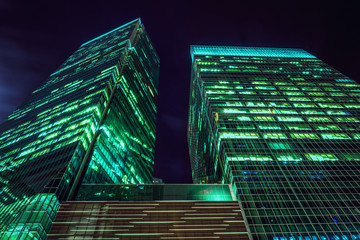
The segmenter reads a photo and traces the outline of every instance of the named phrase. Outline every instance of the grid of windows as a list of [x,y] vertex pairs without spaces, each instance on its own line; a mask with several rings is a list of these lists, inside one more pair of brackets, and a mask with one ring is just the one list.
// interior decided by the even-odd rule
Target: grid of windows
[[360,214],[359,210],[360,188],[360,141],[360,113],[359,84],[345,76],[310,54],[296,54],[303,51],[296,50],[290,55],[291,49],[266,51],[261,48],[239,53],[221,46],[214,54],[214,47],[194,46],[192,50],[193,56],[188,135],[194,183],[228,182],[232,184],[241,203],[253,239],[360,239]]
[[40,88],[34,91],[31,96],[0,125],[0,238],[20,239],[44,239],[56,214],[48,214],[49,205],[54,213],[58,206],[51,201],[40,201],[39,199],[52,198],[56,203],[73,198],[81,182],[92,183],[151,183],[152,179],[155,135],[155,123],[159,59],[139,18],[84,44],[55,71]]
[[203,240],[213,239],[222,240],[249,240],[248,236],[238,203],[234,201],[190,201],[178,200],[176,201],[148,201],[126,202],[106,201],[84,202],[74,202],[70,201],[64,202],[61,206],[48,239],[51,240],[77,239],[128,240],[171,240],[182,239],[186,240],[190,239]]
[[192,201],[196,200],[199,201],[230,201],[234,200],[229,185],[225,184],[144,184],[139,185],[137,184],[83,184],[80,189],[78,194],[75,199],[77,201],[164,201],[181,201],[189,200]]

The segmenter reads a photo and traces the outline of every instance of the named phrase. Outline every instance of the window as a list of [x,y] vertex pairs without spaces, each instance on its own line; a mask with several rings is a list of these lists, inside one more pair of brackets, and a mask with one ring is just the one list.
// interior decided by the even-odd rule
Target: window
[[263,133],[263,137],[266,139],[287,139],[286,135],[283,133]]
[[339,159],[333,154],[318,154],[312,153],[314,154],[305,154],[306,158],[310,159],[308,160],[319,161],[335,161]]
[[301,156],[297,154],[277,154],[275,155],[277,160],[280,161],[299,161],[303,160]]
[[320,135],[323,137],[321,138],[326,139],[350,139],[350,138],[347,134],[333,133],[325,133]]
[[267,125],[264,125],[261,124],[257,125],[259,129],[283,129],[278,125],[271,124]]
[[291,130],[312,130],[310,126],[308,125],[289,125],[291,124],[287,125],[287,127]]
[[292,138],[299,139],[319,139],[319,136],[315,134],[311,133],[294,133],[290,134]]
[[306,119],[310,122],[331,122],[331,119],[326,117],[309,117]]
[[255,121],[274,121],[276,120],[272,117],[266,116],[260,116],[258,117],[254,117]]
[[233,157],[226,157],[227,161],[270,161],[272,160],[271,156],[263,155],[237,155]]
[[339,126],[335,125],[314,125],[315,129],[318,130],[341,130],[341,128]]
[[287,122],[294,121],[304,121],[303,118],[299,117],[295,117],[291,116],[287,117],[281,116],[283,117],[278,117],[276,118],[280,121],[289,121]]
[[257,133],[251,132],[223,132],[225,133],[220,133],[220,138],[239,139],[238,138],[251,138],[255,139],[260,137],[259,136]]
[[273,142],[275,143],[268,143],[269,147],[272,149],[291,149],[290,145],[287,143],[280,143],[282,142],[277,143]]

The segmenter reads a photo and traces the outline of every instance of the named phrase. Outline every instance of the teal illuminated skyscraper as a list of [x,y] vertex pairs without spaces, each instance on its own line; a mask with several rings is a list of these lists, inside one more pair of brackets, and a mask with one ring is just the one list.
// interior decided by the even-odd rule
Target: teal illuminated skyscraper
[[53,221],[60,202],[73,199],[82,183],[144,184],[152,182],[155,135],[155,124],[159,59],[139,18],[84,44],[73,54],[4,122],[0,126],[0,239],[45,239]]
[[360,239],[360,111],[360,85],[305,51],[297,49],[253,48],[239,47],[191,46],[192,68],[188,135],[194,183],[230,182],[241,205],[250,235],[252,239],[294,240]]

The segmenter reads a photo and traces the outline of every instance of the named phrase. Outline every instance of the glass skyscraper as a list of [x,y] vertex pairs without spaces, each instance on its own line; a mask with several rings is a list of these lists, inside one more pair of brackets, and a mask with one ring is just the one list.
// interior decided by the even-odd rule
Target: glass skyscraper
[[251,239],[296,240],[341,240],[360,239],[360,85],[305,51],[297,49],[256,48],[209,46],[191,46],[192,67],[188,133],[193,179],[195,183],[230,183],[240,204]]
[[152,182],[154,158],[155,128],[159,59],[139,18],[124,25],[81,45],[46,81],[41,87],[33,92],[31,96],[0,125],[0,239],[45,239],[61,202],[74,199],[81,184],[99,183],[104,184],[148,184]]

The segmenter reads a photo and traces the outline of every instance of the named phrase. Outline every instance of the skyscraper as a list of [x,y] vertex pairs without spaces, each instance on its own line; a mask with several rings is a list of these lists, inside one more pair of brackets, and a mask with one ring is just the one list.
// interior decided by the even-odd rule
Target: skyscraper
[[195,183],[230,183],[240,203],[251,239],[295,240],[360,239],[360,111],[360,85],[305,51],[297,49],[255,48],[239,47],[191,46],[192,69],[188,133],[193,179]]
[[155,51],[140,19],[137,19],[81,45],[46,81],[41,87],[33,92],[31,96],[0,125],[0,239],[45,239],[61,202],[74,199],[81,184],[89,183],[138,184],[151,183],[154,159],[155,125],[159,61]]

